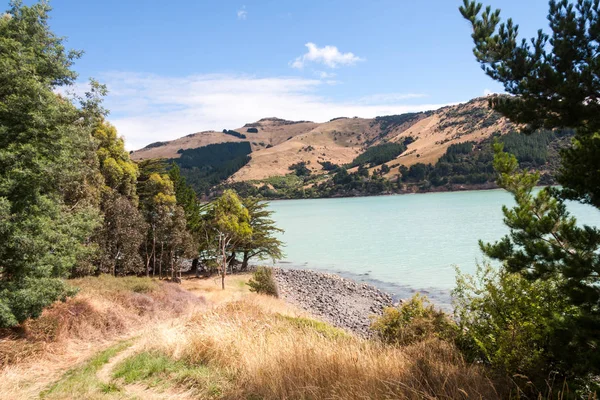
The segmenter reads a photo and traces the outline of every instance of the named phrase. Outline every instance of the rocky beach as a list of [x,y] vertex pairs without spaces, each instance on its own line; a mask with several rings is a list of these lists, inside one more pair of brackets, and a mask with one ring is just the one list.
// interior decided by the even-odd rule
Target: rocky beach
[[369,329],[372,317],[381,315],[384,308],[394,305],[392,296],[368,284],[357,282],[332,274],[307,270],[273,268],[274,278],[278,286],[279,296],[283,299],[338,327],[352,332],[364,337],[372,335]]

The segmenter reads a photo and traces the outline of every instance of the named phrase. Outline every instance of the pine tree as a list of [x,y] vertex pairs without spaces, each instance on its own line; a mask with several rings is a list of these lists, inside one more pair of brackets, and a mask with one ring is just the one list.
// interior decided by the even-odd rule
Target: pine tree
[[257,257],[262,260],[269,258],[274,260],[283,258],[283,254],[282,250],[283,244],[275,235],[284,231],[275,226],[275,221],[271,218],[273,211],[268,210],[268,203],[262,200],[252,197],[242,198],[242,203],[248,211],[252,233],[246,240],[242,241],[234,251],[241,251],[243,256],[242,260],[241,269],[246,271],[250,259]]
[[587,226],[580,227],[569,213],[563,200],[556,196],[556,189],[546,187],[535,196],[533,191],[539,180],[539,173],[517,172],[518,163],[514,156],[502,151],[502,145],[496,142],[494,165],[499,174],[498,185],[512,193],[517,204],[514,208],[503,207],[504,221],[510,230],[510,234],[493,244],[479,243],[482,250],[488,257],[501,261],[508,273],[517,273],[530,281],[548,281],[556,283],[558,293],[578,310],[577,314],[566,319],[564,315],[557,315],[555,336],[551,350],[558,367],[566,375],[584,376],[600,373],[600,356],[595,350],[600,344],[600,253],[600,230]]
[[577,131],[572,146],[562,152],[562,168],[557,180],[565,188],[562,195],[568,198],[575,199],[600,207],[600,65],[597,60],[597,49],[600,44],[597,33],[600,22],[600,3],[596,0],[578,0],[574,5],[565,0],[550,0],[548,19],[551,31],[550,35],[539,30],[537,36],[528,41],[524,39],[519,42],[518,27],[510,18],[502,24],[499,10],[492,11],[491,6],[482,10],[482,4],[474,1],[465,0],[459,12],[472,24],[475,47],[473,52],[488,76],[503,84],[505,91],[513,96],[495,96],[490,99],[491,106],[515,123],[525,125],[524,132],[532,132],[537,129],[572,128]]

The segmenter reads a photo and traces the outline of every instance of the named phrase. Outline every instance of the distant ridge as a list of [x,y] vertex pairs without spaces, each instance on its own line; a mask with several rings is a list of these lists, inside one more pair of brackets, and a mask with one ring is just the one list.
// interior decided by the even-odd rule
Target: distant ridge
[[[132,159],[139,160],[153,158],[178,158],[182,150],[198,148],[212,144],[248,141],[251,145],[251,161],[232,176],[231,181],[259,180],[274,176],[282,176],[290,173],[290,166],[304,162],[312,172],[323,171],[322,163],[329,162],[338,165],[347,164],[370,147],[389,142],[400,143],[410,136],[412,141],[404,152],[388,164],[391,170],[385,174],[390,177],[398,174],[399,165],[410,166],[417,163],[435,163],[446,151],[450,145],[470,141],[478,143],[494,134],[502,135],[516,129],[511,123],[489,108],[487,98],[477,98],[467,102],[430,111],[383,116],[368,119],[355,117],[338,117],[323,123],[307,121],[292,121],[276,117],[267,117],[232,130],[243,133],[247,138],[241,138],[215,131],[206,131],[190,134],[172,141],[156,142],[132,153]],[[251,130],[249,134],[247,128],[257,128]]]

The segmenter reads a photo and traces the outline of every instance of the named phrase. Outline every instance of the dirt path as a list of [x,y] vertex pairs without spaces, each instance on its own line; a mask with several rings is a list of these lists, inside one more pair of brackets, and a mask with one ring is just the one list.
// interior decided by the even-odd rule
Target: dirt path
[[[133,344],[113,357],[97,371],[96,376],[98,380],[108,386],[115,383],[121,390],[121,395],[127,399],[156,400],[167,400],[171,399],[178,400],[190,400],[194,398],[191,391],[179,391],[169,388],[150,388],[142,384],[122,384],[113,378],[113,374],[115,369],[121,362],[143,350],[144,345],[143,338],[138,337]],[[159,325],[156,329],[170,330],[172,335],[176,335],[178,327],[171,321]]]
[[96,374],[99,380],[107,385],[111,382],[112,378],[112,373],[115,368],[119,363],[135,353],[139,347],[134,344],[133,345],[122,351],[118,354],[110,359],[108,363],[104,364],[100,370]]

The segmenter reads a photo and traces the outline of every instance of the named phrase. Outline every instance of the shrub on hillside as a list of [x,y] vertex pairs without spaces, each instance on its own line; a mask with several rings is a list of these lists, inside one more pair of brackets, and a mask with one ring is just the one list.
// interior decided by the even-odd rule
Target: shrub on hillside
[[429,338],[436,337],[442,339],[453,339],[456,333],[456,324],[442,311],[437,309],[429,302],[427,298],[416,294],[412,299],[398,307],[389,307],[385,309],[383,315],[374,321],[371,327],[384,342],[393,344],[404,345],[412,344]]
[[250,291],[271,296],[278,297],[277,286],[273,278],[272,273],[272,269],[267,267],[258,267],[254,273],[253,276],[247,284],[250,288]]

